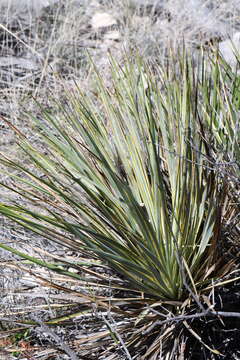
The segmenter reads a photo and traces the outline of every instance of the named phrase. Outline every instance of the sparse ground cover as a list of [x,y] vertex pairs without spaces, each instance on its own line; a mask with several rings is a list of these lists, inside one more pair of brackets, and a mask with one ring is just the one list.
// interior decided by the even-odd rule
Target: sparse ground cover
[[[208,133],[210,155],[204,150],[207,161],[203,160],[207,177],[211,176],[215,196],[225,201],[220,214],[214,228],[217,244],[212,245],[219,257],[225,256],[225,268],[206,285],[210,289],[202,293],[201,285],[193,294],[183,283],[187,296],[165,289],[163,293],[172,304],[159,302],[165,297],[156,295],[161,286],[151,292],[130,285],[123,280],[127,269],[100,262],[94,254],[74,245],[68,229],[62,227],[60,240],[68,239],[71,249],[46,240],[40,230],[38,235],[23,228],[5,217],[1,217],[1,245],[12,247],[12,252],[2,251],[1,256],[1,283],[2,289],[1,310],[1,356],[6,358],[69,359],[217,359],[221,357],[237,359],[239,355],[237,340],[239,336],[239,321],[237,314],[229,318],[222,316],[221,322],[209,313],[198,315],[210,309],[237,313],[239,301],[239,276],[237,260],[239,253],[239,163],[238,134],[239,124],[235,115],[238,110],[238,80],[232,81],[230,68],[225,74],[228,86],[223,86],[223,79],[217,80],[216,69],[211,81],[219,81],[220,93],[214,92],[215,102],[208,104],[222,110],[222,118],[216,117],[212,125],[214,131],[219,132],[218,121],[223,121],[222,129],[215,141]],[[46,155],[49,151],[29,117],[25,115],[26,110],[40,119],[44,118],[42,108],[46,110],[45,117],[54,115],[61,123],[65,121],[63,109],[77,112],[75,101],[81,90],[87,99],[91,99],[95,107],[94,113],[104,114],[102,125],[109,114],[114,117],[110,107],[106,113],[106,104],[101,98],[105,88],[99,88],[89,54],[102,76],[108,90],[123,96],[124,86],[117,77],[114,87],[108,52],[124,67],[127,63],[126,56],[134,58],[138,52],[146,62],[169,65],[169,47],[174,52],[184,40],[187,49],[191,49],[195,67],[201,46],[207,50],[211,44],[222,40],[239,30],[240,7],[238,2],[230,1],[209,2],[199,1],[111,1],[60,1],[35,13],[30,10],[22,12],[15,8],[4,8],[1,13],[1,97],[0,112],[1,138],[0,151],[12,159],[21,156],[21,163],[35,171],[31,161],[16,145],[17,137],[9,122],[25,134],[30,142]],[[125,149],[120,147],[119,161],[115,160],[120,176],[133,185],[133,189],[138,189],[138,183],[121,163]],[[1,187],[1,202],[17,201],[22,205],[26,205],[19,193],[14,195],[10,189]],[[220,270],[218,264],[210,259],[216,268],[206,267],[205,277],[211,279],[211,272]],[[10,187],[15,181],[2,171],[1,181]],[[59,202],[67,218],[74,215],[68,209],[69,204]],[[233,91],[236,96],[227,104],[226,91]],[[205,219],[212,217],[208,197]],[[142,217],[144,210],[149,215],[150,207],[138,209]],[[164,182],[171,171],[164,167]],[[228,179],[227,190],[223,185],[222,176]],[[69,136],[73,134],[70,124],[66,122]],[[108,154],[115,154],[112,149],[107,140]],[[47,175],[42,169],[38,169],[37,176]],[[208,112],[207,100],[211,93],[207,93],[204,104]],[[223,107],[228,107],[229,115],[224,114]],[[180,94],[177,87],[168,90]],[[149,109],[155,115],[160,108]],[[194,173],[195,169],[188,167],[184,170]],[[149,164],[139,163],[149,171]],[[50,208],[56,210],[55,203],[49,203]],[[157,73],[156,77],[161,85],[161,75]],[[87,149],[82,146],[81,151],[89,155]],[[19,174],[19,168],[11,169],[15,174]],[[232,120],[227,126],[222,119]],[[164,322],[169,316],[177,319]],[[100,169],[93,160],[96,172]],[[130,109],[119,107],[124,113]],[[107,123],[107,130],[115,130]],[[167,161],[164,151],[160,156]],[[134,94],[142,97],[146,92]],[[101,128],[99,135],[106,136]],[[48,193],[45,200],[50,202]],[[136,71],[141,71],[136,63]],[[196,279],[197,284],[203,274]],[[115,97],[117,107],[119,98]],[[147,175],[153,180],[151,172]],[[134,196],[141,196],[134,191]],[[182,303],[183,298],[189,302]]]

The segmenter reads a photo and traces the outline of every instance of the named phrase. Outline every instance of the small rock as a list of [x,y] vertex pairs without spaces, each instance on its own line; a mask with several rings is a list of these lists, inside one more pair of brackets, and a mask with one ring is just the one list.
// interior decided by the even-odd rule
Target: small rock
[[228,39],[219,43],[219,50],[222,56],[227,63],[233,68],[235,68],[236,67],[238,63],[237,58],[238,57],[240,56],[240,32],[236,32],[231,39]]
[[79,273],[79,270],[75,268],[71,267],[68,269],[68,272],[77,273]]
[[111,15],[107,13],[97,13],[94,15],[93,16],[91,21],[91,25],[93,29],[97,30],[101,28],[108,27],[114,25],[118,24],[117,23],[116,19]]
[[104,39],[109,40],[119,41],[120,39],[120,32],[116,30],[114,31],[109,31],[105,34]]

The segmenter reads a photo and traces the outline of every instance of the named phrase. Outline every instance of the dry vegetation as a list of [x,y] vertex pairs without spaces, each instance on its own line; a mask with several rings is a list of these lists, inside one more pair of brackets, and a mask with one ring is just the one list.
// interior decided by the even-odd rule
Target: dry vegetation
[[[0,3],[0,151],[11,157],[19,156],[15,133],[8,125],[6,120],[16,126],[42,149],[42,143],[24,114],[25,110],[38,116],[40,112],[35,99],[52,114],[56,109],[54,100],[65,99],[64,86],[74,90],[77,86],[90,97],[95,95],[96,91],[92,65],[89,60],[90,56],[109,86],[111,86],[111,79],[108,56],[109,49],[118,62],[123,63],[125,54],[134,54],[137,50],[146,59],[162,62],[166,60],[167,48],[177,49],[183,40],[194,56],[202,45],[206,48],[226,38],[240,29],[240,1],[230,0],[209,1],[199,0],[140,0],[61,0],[40,10],[36,8],[20,8],[10,1]],[[131,357],[124,345],[121,329],[127,330],[127,320],[111,316],[109,310],[99,312],[93,304],[88,320],[84,319],[87,298],[86,289],[79,279],[70,278],[63,274],[55,273],[32,264],[27,259],[23,260],[18,256],[3,250],[0,253],[0,305],[0,359],[97,359],[101,360],[148,359],[139,357]],[[106,266],[91,266],[91,257],[50,243],[45,239],[1,217],[1,242],[16,249],[20,252],[27,251],[29,255],[37,255],[42,260],[61,265],[65,271],[72,270],[80,277],[82,271],[69,265],[77,263],[89,269],[89,279],[96,274],[103,274],[104,280],[99,277],[99,289],[89,289],[98,296],[102,295],[105,281],[116,284],[121,284],[121,278]],[[216,294],[219,303],[222,297],[230,304],[233,293],[235,303],[240,301],[236,294],[239,289],[239,280],[232,285]],[[239,245],[231,243],[228,247],[230,257],[238,257]],[[0,201],[8,201],[13,194],[1,186]],[[232,359],[238,359],[240,354],[235,345],[236,337],[232,341]],[[240,332],[239,321],[230,319],[234,323],[230,331]],[[8,185],[11,181],[8,175],[1,172],[1,180]],[[119,347],[112,352],[111,341],[114,337]],[[176,359],[185,359],[183,348]],[[49,319],[55,319],[56,326],[50,327]],[[203,336],[201,320],[199,320],[200,336]],[[193,351],[188,358],[199,358]],[[185,345],[173,343],[177,350]],[[117,333],[114,329],[116,323],[121,324]],[[119,298],[124,297],[124,290],[120,289]],[[208,359],[219,359],[213,353]],[[111,335],[106,339],[106,333],[110,328]],[[62,315],[68,313],[68,317],[61,319]],[[211,339],[216,338],[216,334],[211,335]],[[228,311],[233,311],[235,304]],[[32,326],[27,323],[30,318]],[[99,16],[108,13],[107,17]],[[235,272],[239,275],[237,266]],[[224,319],[225,324],[229,321]]]

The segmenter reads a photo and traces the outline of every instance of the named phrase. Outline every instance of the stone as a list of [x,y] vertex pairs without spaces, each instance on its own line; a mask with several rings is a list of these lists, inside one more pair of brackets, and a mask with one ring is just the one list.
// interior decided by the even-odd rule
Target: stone
[[240,57],[240,32],[236,32],[233,36],[233,37],[219,43],[219,49],[220,53],[225,61],[233,68],[233,70],[237,68],[238,62],[239,61],[236,59]]
[[109,31],[104,35],[104,39],[108,40],[119,41],[121,36],[120,32],[116,30],[112,30],[114,31]]
[[102,28],[110,27],[117,24],[117,22],[115,18],[111,15],[108,13],[103,13],[105,12],[100,13],[100,12],[94,14],[91,20],[91,25],[93,29],[98,30]]

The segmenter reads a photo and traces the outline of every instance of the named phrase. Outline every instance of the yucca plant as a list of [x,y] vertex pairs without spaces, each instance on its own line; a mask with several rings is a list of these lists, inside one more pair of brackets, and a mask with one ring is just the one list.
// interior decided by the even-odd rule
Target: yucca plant
[[[48,239],[102,261],[122,277],[122,283],[112,282],[112,287],[135,294],[123,303],[130,308],[123,311],[118,303],[111,308],[112,312],[128,319],[128,324],[117,329],[124,339],[124,348],[129,359],[134,354],[142,355],[141,359],[155,359],[167,350],[160,346],[165,336],[168,339],[174,328],[157,325],[168,316],[176,316],[184,313],[184,307],[196,303],[202,312],[201,295],[208,294],[212,282],[219,279],[231,269],[231,263],[225,261],[218,253],[223,231],[224,213],[231,198],[225,176],[219,174],[219,163],[227,164],[231,152],[231,162],[239,161],[239,134],[235,134],[239,125],[236,114],[238,110],[236,88],[228,89],[232,82],[229,68],[225,69],[218,57],[211,61],[200,57],[199,65],[195,66],[185,52],[177,59],[170,59],[167,65],[147,64],[139,57],[126,61],[124,68],[111,59],[112,75],[112,85],[108,88],[95,68],[96,82],[92,97],[84,95],[79,88],[74,91],[66,90],[67,101],[55,104],[58,110],[53,114],[40,106],[41,118],[30,115],[34,122],[35,129],[44,145],[44,151],[33,145],[20,130],[15,129],[20,138],[20,146],[29,159],[31,168],[18,161],[9,159],[6,154],[1,154],[1,163],[7,169],[11,169],[15,184],[11,189],[34,206],[0,203],[0,213]],[[1,247],[56,271],[65,273],[55,266],[40,261],[1,244]],[[92,301],[107,307],[108,301],[89,295]],[[82,276],[79,280],[88,282],[90,278]],[[132,321],[136,329],[128,328]],[[79,276],[65,272],[66,276]],[[233,83],[237,82],[236,75]]]

